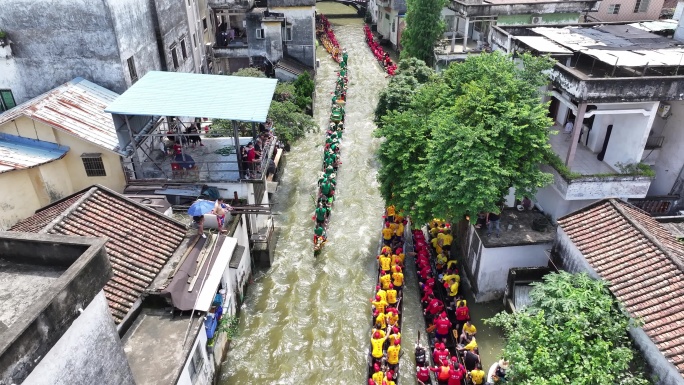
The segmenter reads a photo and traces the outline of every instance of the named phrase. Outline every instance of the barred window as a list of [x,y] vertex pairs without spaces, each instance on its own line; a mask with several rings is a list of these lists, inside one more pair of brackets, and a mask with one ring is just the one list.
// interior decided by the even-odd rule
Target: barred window
[[91,177],[106,176],[106,173],[104,165],[101,154],[97,153],[85,153],[81,155],[87,177]]
[[619,4],[610,4],[608,8],[608,13],[611,14],[619,14],[620,9],[621,5]]

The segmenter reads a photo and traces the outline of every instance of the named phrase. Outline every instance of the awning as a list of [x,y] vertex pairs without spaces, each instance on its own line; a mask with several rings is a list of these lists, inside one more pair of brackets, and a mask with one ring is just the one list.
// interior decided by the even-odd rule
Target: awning
[[121,115],[156,116],[182,116],[234,120],[248,122],[265,122],[277,82],[277,79],[170,72],[151,71],[106,107],[105,112]]

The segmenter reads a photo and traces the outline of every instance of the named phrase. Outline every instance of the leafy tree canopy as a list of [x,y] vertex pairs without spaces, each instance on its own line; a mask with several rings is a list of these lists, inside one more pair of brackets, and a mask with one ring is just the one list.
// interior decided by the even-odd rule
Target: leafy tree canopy
[[401,39],[402,50],[401,55],[401,59],[412,57],[419,59],[429,64],[433,64],[434,54],[434,45],[437,40],[443,33],[445,29],[445,24],[441,16],[441,11],[447,5],[447,0],[407,0],[406,28],[402,34]]
[[648,384],[642,369],[630,369],[643,365],[634,365],[634,350],[627,334],[628,328],[635,325],[608,290],[605,282],[591,279],[588,275],[562,272],[545,276],[543,282],[532,284],[536,287],[531,292],[531,304],[526,308],[513,314],[501,313],[485,322],[502,327],[507,337],[503,355],[512,364],[506,375],[508,385],[587,385],[602,384],[643,385]]
[[462,63],[455,63],[439,75],[434,76],[421,86],[406,94],[405,100],[381,108],[395,108],[382,116],[377,135],[387,138],[380,146],[381,169],[379,175],[383,195],[387,201],[408,212],[417,222],[426,221],[433,217],[460,218],[462,214],[496,210],[497,204],[512,186],[518,196],[533,195],[536,189],[550,183],[551,176],[540,171],[539,166],[548,147],[548,129],[552,122],[547,116],[547,105],[540,103],[541,90],[549,81],[542,71],[552,67],[552,59],[524,55],[515,60],[509,56],[495,52],[470,57]]
[[375,123],[380,126],[383,124],[382,117],[386,116],[390,110],[400,112],[406,109],[409,105],[413,95],[421,85],[435,78],[435,74],[433,70],[426,65],[424,61],[414,58],[409,58],[400,61],[397,70],[396,75],[391,78],[387,87],[381,91],[375,113]]
[[257,68],[249,67],[245,67],[233,73],[232,76],[252,77],[261,78],[266,78],[266,76],[262,71]]
[[302,110],[306,110],[310,106],[312,102],[312,95],[315,88],[315,84],[313,80],[308,72],[304,72],[294,81],[295,93],[295,102]]

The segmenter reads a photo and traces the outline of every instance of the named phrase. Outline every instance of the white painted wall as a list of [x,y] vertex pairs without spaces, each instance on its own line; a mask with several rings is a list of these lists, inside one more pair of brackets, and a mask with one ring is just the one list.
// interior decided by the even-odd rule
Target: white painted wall
[[684,102],[669,102],[671,105],[671,115],[666,119],[656,118],[653,126],[654,135],[659,136],[665,136],[664,142],[654,166],[656,177],[649,190],[649,195],[665,195],[669,194],[680,172],[684,166]]
[[[659,378],[656,384],[661,385],[680,385],[684,384],[684,379],[677,370],[665,357],[646,334],[642,328],[631,328],[629,333],[636,345],[641,351],[644,357]],[[575,245],[569,238],[562,228],[557,227],[557,234],[554,247],[560,255],[562,263],[563,269],[572,273],[576,273],[585,272],[595,279],[602,279],[590,265],[586,259]]]
[[24,381],[22,385],[72,385],[76,384],[135,385],[134,379],[114,324],[111,317],[104,292],[101,292],[91,301],[80,316],[74,320],[68,329]]
[[[613,114],[609,115],[612,119],[613,128],[605,156],[603,161],[614,167],[618,162],[626,164],[640,162],[646,142],[652,124],[654,115],[646,116],[637,113],[633,114]],[[636,109],[643,108],[650,111],[654,114],[657,107],[658,102],[653,103],[633,104],[622,104],[617,108],[624,109]]]
[[556,189],[554,185],[550,185],[538,190],[538,191],[535,197],[535,203],[539,206],[537,207],[551,216],[553,221],[562,216],[586,206],[596,201],[598,199],[570,200],[565,200],[560,192]]
[[247,287],[251,273],[251,251],[249,247],[249,237],[247,228],[243,220],[243,224],[238,227],[234,235],[234,237],[238,239],[238,244],[245,247],[244,253],[238,267],[229,269],[229,281],[232,288],[233,292],[236,297],[232,299],[233,305],[235,306],[243,300],[246,287]]
[[[214,366],[208,355],[206,350],[207,338],[204,326],[201,326],[198,334],[189,353],[183,369],[176,384],[179,385],[211,385],[214,373]],[[190,367],[192,358],[196,350],[201,351],[202,361],[202,367],[194,383],[191,379],[189,365]]]
[[[490,248],[483,247],[481,253],[476,271],[477,273],[476,279],[478,291],[476,298],[477,302],[493,300],[501,298],[506,288],[508,273],[511,268],[548,266],[548,258],[545,251],[551,248],[551,242],[548,243],[518,246]],[[476,232],[474,236],[480,236]]]

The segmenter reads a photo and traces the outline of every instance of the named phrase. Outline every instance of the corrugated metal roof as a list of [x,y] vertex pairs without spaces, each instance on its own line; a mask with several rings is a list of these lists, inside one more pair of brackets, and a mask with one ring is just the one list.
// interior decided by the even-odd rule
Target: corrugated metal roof
[[48,142],[11,135],[10,134],[0,133],[0,173],[21,169],[25,169],[41,165],[62,158],[68,151],[70,147],[62,146]]
[[150,71],[104,110],[113,114],[152,116],[181,116],[215,118],[254,122],[265,122],[277,81],[276,79],[168,72]]
[[120,154],[119,143],[112,116],[104,111],[105,107],[116,99],[119,95],[98,85],[81,78],[77,78],[22,104],[0,115],[0,125],[23,116],[42,122],[54,128],[83,139],[110,151],[116,152]]
[[656,20],[654,21],[646,21],[629,24],[630,26],[651,32],[673,31],[677,28],[678,24],[677,20]]
[[545,37],[541,36],[515,36],[514,38],[522,42],[530,47],[535,50],[539,51],[540,53],[563,54],[572,54],[572,51],[569,50],[556,43]]

